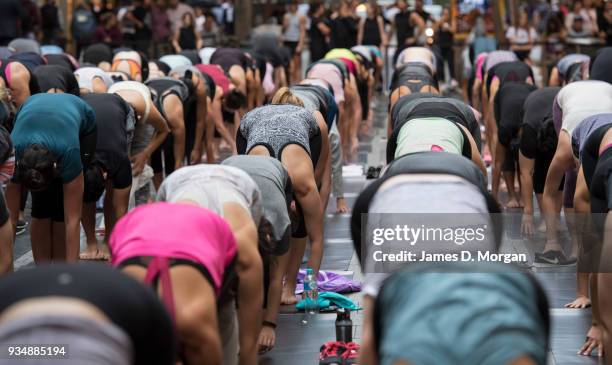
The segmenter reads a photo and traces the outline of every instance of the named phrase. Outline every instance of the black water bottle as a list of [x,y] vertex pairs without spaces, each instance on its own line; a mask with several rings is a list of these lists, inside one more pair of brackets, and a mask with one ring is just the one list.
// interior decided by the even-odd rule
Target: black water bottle
[[340,307],[337,311],[337,317],[335,322],[336,334],[336,340],[342,342],[349,343],[347,342],[352,342],[352,321],[350,317],[350,311]]

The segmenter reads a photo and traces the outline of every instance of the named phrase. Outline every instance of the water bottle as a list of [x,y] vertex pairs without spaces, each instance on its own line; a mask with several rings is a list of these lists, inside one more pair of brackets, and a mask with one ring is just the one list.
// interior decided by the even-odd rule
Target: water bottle
[[304,281],[304,290],[303,294],[304,304],[304,316],[302,320],[302,324],[307,325],[314,317],[318,312],[319,309],[318,304],[318,295],[317,282],[312,269],[307,267],[306,274]]
[[352,342],[352,321],[350,317],[350,311],[340,307],[337,311],[337,317],[335,322],[336,334],[336,340],[340,342],[346,342],[344,343]]

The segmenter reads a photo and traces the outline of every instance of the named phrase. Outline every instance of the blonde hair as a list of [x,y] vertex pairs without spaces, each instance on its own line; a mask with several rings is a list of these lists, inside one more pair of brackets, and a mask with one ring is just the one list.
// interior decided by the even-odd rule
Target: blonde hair
[[300,98],[293,94],[291,90],[287,87],[283,87],[278,90],[275,94],[272,99],[272,104],[291,104],[299,106],[304,107],[304,103]]
[[16,109],[12,101],[12,99],[11,94],[9,89],[5,87],[0,87],[0,102],[3,102],[6,106],[8,108],[8,112],[12,114],[14,114],[16,110]]

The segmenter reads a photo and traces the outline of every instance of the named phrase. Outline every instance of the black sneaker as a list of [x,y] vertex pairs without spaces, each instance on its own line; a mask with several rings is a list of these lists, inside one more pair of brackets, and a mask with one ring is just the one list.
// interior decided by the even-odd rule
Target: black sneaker
[[576,258],[568,258],[560,251],[554,250],[541,253],[535,253],[534,263],[538,264],[557,265],[565,266],[566,265],[573,265],[577,262]]
[[28,223],[27,221],[19,220],[18,221],[16,225],[16,235],[20,235],[24,233],[25,232],[28,225]]

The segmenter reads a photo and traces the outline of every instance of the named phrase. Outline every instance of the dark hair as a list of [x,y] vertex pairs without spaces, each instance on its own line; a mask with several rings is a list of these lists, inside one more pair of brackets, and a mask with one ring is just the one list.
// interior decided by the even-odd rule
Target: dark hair
[[43,146],[38,144],[32,144],[24,150],[21,158],[18,162],[17,171],[18,180],[28,189],[32,191],[40,191],[45,189],[57,175],[56,158],[53,153]]
[[224,104],[226,108],[231,110],[235,110],[239,109],[245,105],[247,101],[246,96],[241,92],[236,89],[232,89],[225,97],[225,100]]
[[83,202],[89,203],[96,202],[102,195],[105,189],[105,180],[103,168],[97,163],[93,163],[84,170],[84,189]]

